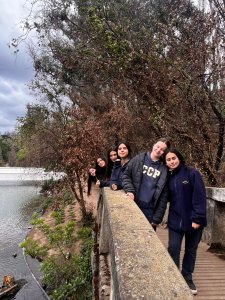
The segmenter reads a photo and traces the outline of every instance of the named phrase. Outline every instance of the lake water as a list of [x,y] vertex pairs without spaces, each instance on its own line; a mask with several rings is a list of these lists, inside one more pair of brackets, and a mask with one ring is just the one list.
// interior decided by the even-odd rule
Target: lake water
[[[15,299],[20,300],[44,300],[46,297],[33,276],[31,270],[35,270],[37,276],[38,272],[38,261],[28,258],[28,265],[26,264],[23,252],[19,245],[24,239],[29,231],[28,227],[30,226],[29,222],[33,212],[37,211],[40,207],[41,201],[39,192],[40,188],[34,185],[24,186],[19,183],[21,185],[10,185],[10,181],[7,181],[7,185],[3,184],[3,181],[0,180],[0,286],[2,283],[3,275],[10,275],[14,276],[16,280],[20,279],[24,279],[28,282],[23,287],[16,295]],[[13,257],[16,252],[17,256]],[[31,269],[28,269],[30,265]]]

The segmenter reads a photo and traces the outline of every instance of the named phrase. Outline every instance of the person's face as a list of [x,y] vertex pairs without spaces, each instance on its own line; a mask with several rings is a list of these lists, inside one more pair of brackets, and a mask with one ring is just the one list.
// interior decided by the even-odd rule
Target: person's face
[[118,155],[122,160],[122,158],[126,158],[127,157],[129,153],[128,149],[126,145],[122,143],[122,144],[119,145],[118,150]]
[[167,145],[163,142],[159,141],[155,144],[154,145],[152,151],[153,157],[157,159],[159,159],[163,154],[167,148]]
[[180,162],[179,158],[176,155],[176,154],[169,152],[166,156],[166,164],[169,169],[169,170],[173,170],[175,169],[179,166]]
[[90,167],[89,172],[91,176],[95,176],[96,174],[96,170],[93,168],[91,168]]
[[110,156],[110,160],[113,162],[115,162],[115,161],[117,158],[117,152],[115,151],[110,151],[109,156]]
[[98,166],[100,167],[104,167],[105,165],[105,161],[100,158],[98,158],[97,161]]

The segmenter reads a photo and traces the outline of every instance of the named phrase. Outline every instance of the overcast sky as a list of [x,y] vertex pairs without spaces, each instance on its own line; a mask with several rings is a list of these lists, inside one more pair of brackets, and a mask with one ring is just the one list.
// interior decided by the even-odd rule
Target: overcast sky
[[26,104],[34,102],[32,96],[29,91],[27,85],[34,75],[31,60],[27,53],[25,45],[21,47],[17,56],[13,53],[13,49],[9,49],[8,45],[12,40],[12,38],[17,37],[21,31],[19,22],[28,12],[24,6],[25,0],[0,0],[1,7],[0,22],[0,133],[3,133],[13,131],[15,127],[17,117],[24,116],[26,109]]

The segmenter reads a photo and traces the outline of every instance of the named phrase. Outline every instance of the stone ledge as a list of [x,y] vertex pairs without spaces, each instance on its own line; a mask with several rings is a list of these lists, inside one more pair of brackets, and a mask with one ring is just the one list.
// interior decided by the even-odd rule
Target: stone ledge
[[194,299],[183,278],[169,255],[167,251],[158,238],[156,234],[147,220],[133,201],[127,198],[124,191],[113,191],[106,187],[102,192],[103,196],[103,216],[102,220],[104,227],[100,230],[105,231],[102,238],[109,241],[103,241],[104,245],[108,244],[108,250],[111,254],[112,286],[113,294],[110,299],[120,299],[127,300],[133,299],[170,300],[178,299],[183,300]]
[[225,204],[225,188],[218,188],[212,187],[214,188],[208,187],[206,188],[207,198],[213,199],[212,200],[220,202],[224,202]]

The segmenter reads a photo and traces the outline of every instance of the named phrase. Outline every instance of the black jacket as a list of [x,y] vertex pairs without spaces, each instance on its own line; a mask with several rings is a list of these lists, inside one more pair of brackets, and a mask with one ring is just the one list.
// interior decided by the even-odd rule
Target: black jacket
[[[123,174],[122,178],[122,182],[123,188],[126,192],[132,192],[135,197],[136,202],[140,184],[142,179],[144,159],[146,153],[141,153],[133,158],[129,163]],[[166,166],[164,166],[161,174],[157,183],[157,186],[154,195],[154,204],[153,219],[153,223],[157,224],[161,223],[166,209],[168,198],[167,175],[167,170]]]

